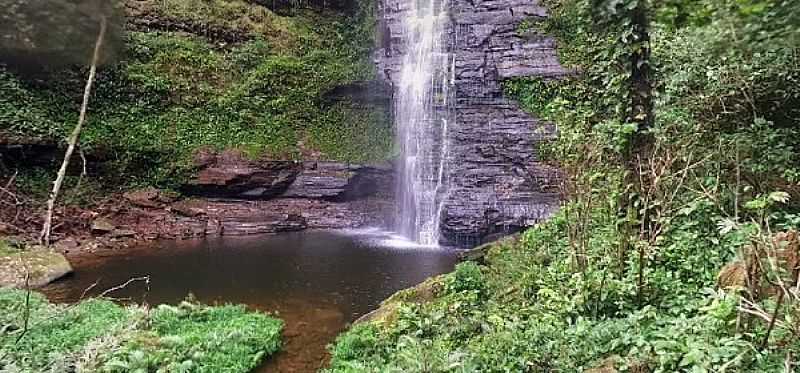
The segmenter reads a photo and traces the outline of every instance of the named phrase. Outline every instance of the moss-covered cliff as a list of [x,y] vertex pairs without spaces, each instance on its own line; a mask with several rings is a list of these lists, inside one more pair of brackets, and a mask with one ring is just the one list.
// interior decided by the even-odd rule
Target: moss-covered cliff
[[[249,1],[128,0],[123,3],[126,15],[124,48],[118,62],[100,69],[81,146],[86,153],[106,161],[101,174],[129,182],[167,185],[182,181],[193,152],[200,147],[237,148],[254,157],[266,156],[285,159],[316,158],[355,161],[385,160],[391,148],[391,127],[387,110],[380,100],[364,100],[341,92],[346,87],[372,79],[374,72],[369,56],[373,43],[373,9],[369,1],[356,2],[341,9],[291,8],[278,14],[264,6]],[[19,138],[57,144],[75,124],[86,72],[78,67],[52,69],[23,73],[7,64],[0,66],[0,143],[13,143]]]

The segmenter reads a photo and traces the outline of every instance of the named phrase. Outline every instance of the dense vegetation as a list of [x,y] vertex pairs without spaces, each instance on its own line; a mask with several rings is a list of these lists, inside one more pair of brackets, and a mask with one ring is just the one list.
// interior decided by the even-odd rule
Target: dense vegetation
[[507,92],[518,99],[526,109],[558,124],[560,138],[546,152],[565,172],[562,188],[566,200],[560,214],[514,241],[494,245],[483,263],[463,263],[456,271],[392,298],[376,320],[354,326],[333,344],[330,372],[399,371],[409,372],[472,371],[531,372],[598,370],[604,372],[762,372],[795,371],[800,351],[800,296],[798,292],[800,207],[800,69],[798,57],[800,6],[796,1],[771,0],[623,1],[549,0],[551,18],[527,21],[522,28],[558,37],[561,61],[576,73],[559,80],[525,79],[507,82]]
[[[169,186],[182,181],[193,152],[200,147],[239,148],[251,156],[295,159],[304,155],[351,161],[385,160],[391,149],[391,128],[384,108],[344,97],[327,97],[334,88],[372,79],[373,69],[370,59],[374,17],[371,2],[358,2],[353,11],[295,9],[281,16],[264,7],[243,0],[229,1],[126,1],[129,28],[118,62],[101,67],[81,145],[83,151],[111,161],[102,174],[116,184],[142,183]],[[22,73],[11,64],[0,68],[0,130],[4,136],[63,140],[76,122],[85,75],[84,69],[66,68],[60,67]]]
[[243,306],[223,306],[211,307],[185,302],[177,306],[162,305],[153,309],[137,306],[124,307],[108,300],[98,299],[87,300],[74,305],[57,305],[49,303],[42,295],[19,290],[0,290],[0,372],[65,372],[69,371],[102,372],[249,372],[265,358],[279,350],[282,321],[263,314],[247,312]]

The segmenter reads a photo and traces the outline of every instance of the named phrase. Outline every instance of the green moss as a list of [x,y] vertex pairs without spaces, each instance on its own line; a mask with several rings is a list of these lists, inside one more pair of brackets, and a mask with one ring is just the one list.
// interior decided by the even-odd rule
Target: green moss
[[124,307],[105,300],[87,300],[75,305],[51,305],[41,294],[30,293],[30,317],[28,331],[16,342],[22,333],[26,311],[26,291],[0,289],[0,371],[44,371],[50,369],[61,370],[74,365],[81,371],[127,372],[140,371],[248,372],[280,347],[281,321],[262,314],[249,312],[242,306],[209,307],[186,303],[177,307],[160,306],[152,310],[140,307]]
[[16,248],[12,247],[5,239],[1,238],[0,239],[0,256],[6,256],[18,253],[20,251]]
[[[263,7],[241,1],[190,2],[182,0],[148,3],[150,11],[157,15],[196,22],[201,27],[216,27],[245,34],[245,41],[222,48],[204,37],[170,32],[128,32],[124,58],[116,65],[101,68],[81,143],[84,150],[113,157],[112,162],[103,173],[105,184],[155,184],[170,188],[187,178],[192,153],[200,147],[245,149],[252,157],[300,158],[303,152],[319,152],[323,158],[346,161],[380,161],[390,156],[392,132],[384,109],[343,100],[332,103],[324,96],[336,87],[374,78],[374,72],[369,57],[372,42],[370,5],[364,5],[353,15],[330,12],[299,11],[290,16],[279,16]],[[76,121],[85,72],[80,70],[59,71],[43,80],[22,79],[0,67],[0,130],[16,135],[64,139]]]

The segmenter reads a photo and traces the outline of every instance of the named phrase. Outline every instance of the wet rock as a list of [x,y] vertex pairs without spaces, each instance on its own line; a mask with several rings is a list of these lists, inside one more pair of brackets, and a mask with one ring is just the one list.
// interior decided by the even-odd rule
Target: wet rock
[[109,219],[100,217],[96,219],[92,222],[91,229],[92,233],[97,234],[106,234],[115,230],[116,226]]
[[384,81],[364,81],[355,83],[348,85],[340,86],[333,89],[325,94],[324,98],[329,101],[340,101],[344,100],[349,101],[377,105],[390,110],[391,106],[392,95],[393,95],[391,86]]
[[413,287],[399,291],[392,295],[381,303],[380,307],[371,312],[360,317],[353,323],[356,324],[368,322],[387,325],[395,322],[398,316],[399,311],[404,304],[424,304],[434,300],[436,296],[442,292],[443,284],[443,275],[429,278],[423,282]]
[[206,205],[205,201],[195,200],[184,200],[171,204],[171,210],[183,216],[190,217],[195,217],[207,214],[206,213]]
[[392,190],[392,170],[388,167],[354,165],[332,162],[306,162],[302,171],[288,189],[282,196],[286,198],[301,198],[335,200],[341,201],[358,199],[379,193],[378,192]]
[[136,236],[136,232],[132,230],[128,229],[115,229],[110,232],[110,236],[113,238],[128,238]]
[[71,250],[77,249],[81,246],[77,239],[72,237],[68,237],[58,241],[54,244],[54,248],[58,251],[64,252],[68,252]]
[[[474,261],[485,265],[485,259],[491,250],[498,248],[507,247],[511,246],[519,241],[519,234],[512,234],[514,235],[498,237],[490,242],[485,244],[480,245],[472,249],[464,250],[459,253],[459,259],[462,261]],[[487,237],[487,240],[491,239],[493,237]]]
[[[541,144],[554,138],[556,134],[554,126],[521,110],[517,103],[504,96],[503,83],[505,79],[530,76],[554,80],[570,73],[559,65],[554,39],[534,31],[521,34],[516,31],[523,20],[540,19],[547,16],[546,9],[537,0],[454,0],[449,3],[450,23],[443,42],[452,56],[451,70],[452,84],[447,91],[450,95],[441,107],[451,113],[446,138],[438,140],[448,146],[443,179],[446,184],[437,198],[443,202],[440,224],[443,243],[461,246],[476,245],[525,228],[549,216],[558,207],[558,171],[543,163],[538,151]],[[403,54],[408,50],[403,22],[412,0],[382,0],[379,5],[381,32],[383,40],[376,56],[381,77],[387,81],[396,83],[400,75]],[[441,161],[437,156],[430,161],[436,164]]]
[[295,213],[283,214],[279,214],[268,212],[261,212],[263,213],[243,216],[228,216],[220,220],[220,231],[222,235],[230,236],[285,232],[300,231],[306,229],[308,225],[304,217]]
[[358,199],[392,190],[392,170],[389,166],[358,165],[335,162],[305,162],[262,160],[249,160],[239,153],[232,151],[227,151],[219,154],[205,150],[196,154],[195,163],[199,170],[196,175],[184,189],[185,194],[215,198],[228,198],[258,200],[264,200],[278,198],[297,198],[331,200],[341,201]]
[[348,165],[340,163],[326,162],[309,162],[304,168],[294,181],[289,188],[283,195],[284,197],[293,198],[330,199],[335,198],[344,192],[355,173]]

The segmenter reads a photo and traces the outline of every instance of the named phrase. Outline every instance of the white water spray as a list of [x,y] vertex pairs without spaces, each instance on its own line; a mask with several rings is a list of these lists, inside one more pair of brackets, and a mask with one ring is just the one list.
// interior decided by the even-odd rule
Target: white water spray
[[423,245],[435,245],[439,243],[442,202],[447,192],[447,131],[450,117],[448,107],[454,61],[448,53],[445,39],[448,23],[448,0],[409,0],[409,9],[404,23],[407,43],[402,65],[395,104],[395,117],[398,143],[401,154],[398,187],[398,229],[402,234]]

